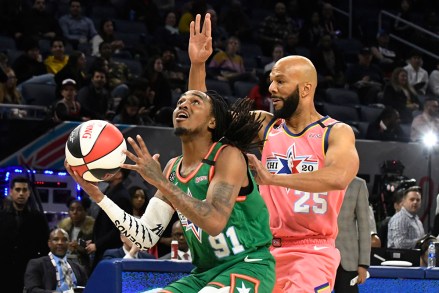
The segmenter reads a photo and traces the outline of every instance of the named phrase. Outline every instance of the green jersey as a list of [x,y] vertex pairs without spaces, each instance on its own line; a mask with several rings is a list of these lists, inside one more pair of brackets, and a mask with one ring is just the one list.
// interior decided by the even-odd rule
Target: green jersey
[[[220,234],[216,236],[211,236],[193,223],[177,210],[187,242],[190,248],[193,261],[193,264],[197,267],[196,272],[202,272],[222,264],[229,262],[235,262],[239,259],[243,259],[248,254],[257,250],[262,247],[266,248],[271,245],[272,236],[269,225],[269,216],[267,208],[256,186],[256,182],[248,169],[249,186],[241,189],[241,193],[238,197],[226,226]],[[188,177],[182,177],[179,173],[182,156],[176,158],[173,163],[168,174],[169,180],[190,196],[199,200],[205,200],[210,181],[215,171],[215,162],[222,148],[228,146],[218,142],[213,145],[203,161]]]

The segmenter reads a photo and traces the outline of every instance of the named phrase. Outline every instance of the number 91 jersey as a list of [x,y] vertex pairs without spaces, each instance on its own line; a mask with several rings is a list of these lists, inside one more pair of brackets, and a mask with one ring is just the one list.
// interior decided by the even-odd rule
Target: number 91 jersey
[[[249,253],[254,252],[261,248],[268,254],[268,258],[272,258],[269,252],[266,248],[271,245],[272,235],[270,231],[268,210],[257,188],[257,186],[250,172],[248,170],[249,181],[249,185],[253,186],[252,191],[246,195],[239,195],[233,209],[229,219],[223,231],[218,236],[211,236],[193,223],[177,210],[182,225],[184,234],[191,252],[193,263],[197,268],[197,272],[201,272],[230,261],[237,261],[238,258],[242,260]],[[168,179],[183,191],[189,195],[200,200],[205,200],[210,180],[213,176],[214,172],[214,161],[218,156],[222,148],[226,146],[218,142],[213,145],[203,161],[198,168],[186,177],[179,176],[180,165],[182,160],[181,156],[174,160],[168,174]]]
[[[337,223],[337,217],[341,207],[345,190],[339,190],[316,193],[305,192],[280,186],[266,185],[260,185],[260,192],[266,203],[270,214],[270,225],[273,237],[278,238],[289,237],[295,239],[300,239],[318,237],[336,238],[338,232]],[[272,174],[284,175],[317,171],[324,166],[325,153],[328,146],[328,136],[333,125],[339,122],[327,116],[309,125],[300,134],[295,134],[290,131],[283,120],[272,120],[266,129],[264,135],[265,141],[261,161]]]

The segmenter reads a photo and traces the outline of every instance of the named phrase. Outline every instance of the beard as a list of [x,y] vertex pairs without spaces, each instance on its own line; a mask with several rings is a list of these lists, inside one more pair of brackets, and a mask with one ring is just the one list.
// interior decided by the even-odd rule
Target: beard
[[176,129],[175,127],[174,134],[179,137],[184,135],[189,134],[189,130],[186,128],[181,127],[177,127]]
[[292,94],[285,99],[284,100],[284,105],[278,110],[274,110],[274,118],[279,119],[279,118],[283,119],[287,119],[291,117],[295,112],[298,106],[299,102],[299,90],[297,85],[296,90],[295,90],[291,93]]

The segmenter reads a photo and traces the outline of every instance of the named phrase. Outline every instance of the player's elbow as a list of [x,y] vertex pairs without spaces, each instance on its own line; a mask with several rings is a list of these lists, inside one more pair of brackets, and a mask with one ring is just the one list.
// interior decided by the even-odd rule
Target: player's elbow
[[214,219],[212,225],[206,229],[205,230],[209,235],[214,237],[220,234],[224,229],[227,223],[228,222],[220,220]]

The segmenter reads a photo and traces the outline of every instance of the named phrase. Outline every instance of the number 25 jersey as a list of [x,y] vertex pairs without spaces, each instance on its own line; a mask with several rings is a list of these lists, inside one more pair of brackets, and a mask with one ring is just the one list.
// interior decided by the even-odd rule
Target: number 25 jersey
[[[298,240],[308,238],[336,238],[338,232],[337,223],[337,217],[341,207],[345,190],[337,190],[325,192],[313,193],[296,190],[280,186],[268,185],[260,185],[260,191],[269,209],[270,219],[270,227],[274,238],[282,238],[286,237]],[[290,131],[283,120],[272,120],[267,127],[264,134],[265,141],[261,159],[264,166],[273,174],[285,175],[317,171],[324,167],[325,152],[328,146],[328,137],[332,126],[339,122],[327,116],[307,126],[300,134],[295,134]]]

